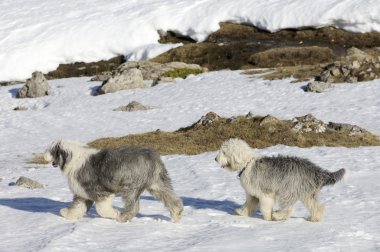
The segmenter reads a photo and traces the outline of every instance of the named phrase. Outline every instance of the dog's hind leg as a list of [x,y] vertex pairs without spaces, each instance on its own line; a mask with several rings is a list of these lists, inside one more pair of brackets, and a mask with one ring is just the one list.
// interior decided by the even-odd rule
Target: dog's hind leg
[[273,220],[279,221],[280,220],[284,220],[288,219],[293,212],[293,207],[296,202],[296,199],[286,199],[280,198],[279,200],[280,210],[273,212],[272,215]]
[[82,218],[85,214],[91,207],[93,205],[93,201],[82,198],[76,195],[74,195],[73,201],[70,207],[68,208],[64,208],[60,210],[60,214],[67,219],[78,219]]
[[242,216],[250,216],[252,213],[256,211],[259,201],[259,199],[246,193],[246,202],[239,208],[235,209],[235,213]]
[[324,208],[323,204],[319,203],[318,200],[318,195],[314,194],[312,194],[302,200],[303,203],[310,212],[310,215],[307,220],[313,222],[317,222],[321,220],[323,216],[324,212]]
[[101,217],[105,218],[118,219],[119,215],[120,215],[119,211],[114,208],[113,209],[112,203],[115,196],[116,195],[112,194],[107,197],[102,199],[103,200],[96,201],[95,207],[97,212]]
[[143,191],[143,189],[136,189],[132,190],[127,190],[123,193],[124,209],[124,210],[120,215],[118,219],[121,222],[125,222],[130,220],[134,218],[138,212],[139,210],[139,198]]
[[174,192],[171,186],[166,184],[158,183],[160,184],[153,185],[149,188],[148,189],[149,193],[150,193],[157,199],[163,202],[166,208],[168,208],[173,222],[179,222],[181,218],[181,216],[183,209],[183,205],[181,200]]
[[272,220],[272,210],[275,203],[274,195],[268,194],[264,194],[260,196],[259,201],[260,206],[260,210],[265,220],[270,221]]

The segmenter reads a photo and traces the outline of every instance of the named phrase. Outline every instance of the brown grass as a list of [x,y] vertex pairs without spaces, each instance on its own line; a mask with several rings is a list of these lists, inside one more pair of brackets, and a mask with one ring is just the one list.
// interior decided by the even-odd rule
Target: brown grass
[[340,146],[350,147],[365,146],[376,146],[380,145],[380,141],[378,137],[368,132],[361,136],[349,136],[349,132],[342,132],[328,131],[324,133],[296,133],[291,128],[293,123],[288,120],[274,122],[260,126],[261,117],[250,118],[250,119],[240,116],[234,121],[230,122],[225,118],[220,119],[210,126],[206,126],[198,125],[194,127],[185,128],[174,132],[165,132],[159,131],[114,138],[102,138],[89,143],[90,146],[96,148],[114,148],[126,146],[148,146],[158,149],[160,153],[164,155],[175,154],[186,154],[193,155],[205,152],[217,150],[224,141],[230,138],[236,137],[246,140],[252,147],[263,148],[279,144],[291,146],[307,147],[318,146],[329,146],[333,147]]
[[[174,132],[164,132],[159,130],[142,134],[135,134],[122,137],[106,138],[101,138],[89,143],[89,146],[99,149],[108,149],[129,146],[143,146],[155,148],[163,155],[185,154],[190,155],[194,155],[206,152],[218,150],[221,144],[226,140],[230,138],[240,138],[248,142],[250,146],[257,148],[264,148],[279,144],[302,147],[322,146],[337,147],[380,146],[380,141],[379,137],[368,132],[361,136],[349,136],[349,131],[327,131],[323,133],[297,133],[292,130],[293,123],[289,120],[280,120],[260,125],[263,117],[248,118],[244,116],[239,116],[234,120],[222,118],[207,126],[195,124],[186,128],[182,128]],[[28,164],[47,164],[42,155],[36,155]]]
[[248,61],[254,66],[259,67],[279,67],[286,66],[309,65],[313,65],[317,64],[322,63],[332,62],[335,58],[333,52],[330,48],[324,47],[314,46],[309,47],[293,47],[275,48],[253,54]]
[[322,69],[322,65],[306,65],[304,66],[293,66],[273,68],[268,69],[252,70],[246,71],[242,73],[245,74],[261,74],[260,77],[266,80],[284,79],[285,78],[293,77],[296,80],[293,82],[297,82],[306,81],[312,79],[313,79],[321,73]]
[[48,162],[44,159],[43,155],[35,154],[33,158],[26,163],[31,164],[48,164]]

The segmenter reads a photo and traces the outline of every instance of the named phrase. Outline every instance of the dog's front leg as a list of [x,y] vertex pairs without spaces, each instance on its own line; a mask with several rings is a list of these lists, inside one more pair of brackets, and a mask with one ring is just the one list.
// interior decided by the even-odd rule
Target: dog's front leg
[[93,205],[93,201],[85,199],[76,195],[74,195],[73,201],[70,207],[61,209],[60,212],[61,216],[62,216],[67,219],[71,219],[73,220],[82,218],[85,214],[91,207]]
[[270,221],[272,220],[272,210],[274,206],[275,202],[274,196],[270,195],[263,195],[259,198],[260,206],[260,210],[265,220]]
[[247,193],[246,194],[246,202],[239,208],[235,209],[236,214],[243,216],[249,216],[256,211],[259,201],[260,200],[256,197],[252,196]]

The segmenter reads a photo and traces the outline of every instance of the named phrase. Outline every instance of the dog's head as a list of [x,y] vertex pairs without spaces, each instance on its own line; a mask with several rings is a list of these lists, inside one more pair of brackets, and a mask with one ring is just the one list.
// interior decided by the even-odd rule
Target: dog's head
[[226,141],[222,144],[220,149],[215,159],[222,167],[232,171],[238,171],[242,169],[247,166],[250,162],[255,160],[259,158],[260,156],[254,153],[248,144],[244,141],[240,139],[234,138],[235,139],[230,139]]
[[52,162],[53,167],[58,167],[58,165],[63,172],[67,164],[71,161],[72,157],[72,153],[67,147],[64,140],[60,140],[52,143],[46,150],[44,154],[44,159],[48,162]]

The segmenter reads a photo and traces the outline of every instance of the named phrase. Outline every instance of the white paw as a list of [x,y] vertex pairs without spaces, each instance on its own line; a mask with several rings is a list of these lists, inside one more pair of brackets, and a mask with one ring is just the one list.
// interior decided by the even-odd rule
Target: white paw
[[236,210],[235,208],[235,212],[237,215],[244,216],[249,216],[248,211],[247,213],[246,209],[238,208]]
[[75,220],[81,218],[81,216],[76,215],[71,212],[69,208],[64,208],[60,210],[60,212],[61,216],[67,219],[71,220]]
[[69,212],[68,208],[64,208],[60,210],[60,215],[65,218],[68,218],[68,212]]

